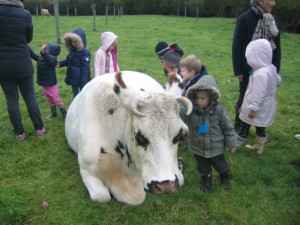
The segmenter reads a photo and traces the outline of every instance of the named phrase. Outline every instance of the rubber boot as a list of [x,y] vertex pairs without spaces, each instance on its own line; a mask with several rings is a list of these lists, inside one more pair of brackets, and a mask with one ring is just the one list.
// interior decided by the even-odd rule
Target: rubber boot
[[56,106],[54,105],[50,105],[51,114],[45,118],[50,119],[52,119],[56,117],[57,115],[56,110]]
[[60,105],[62,106],[59,106],[59,108],[61,112],[64,119],[66,119],[67,114],[67,110],[65,109],[64,105]]
[[211,173],[207,175],[201,175],[202,183],[202,189],[204,193],[208,193],[212,191],[212,175]]
[[224,188],[229,189],[230,187],[230,172],[229,170],[223,173],[220,173],[220,178],[221,184]]
[[242,122],[239,117],[239,107],[236,106],[236,111],[234,123],[234,129],[236,133],[239,133],[241,129],[242,123]]
[[256,150],[258,155],[262,155],[264,150],[265,142],[266,144],[267,138],[265,137],[260,137],[256,136],[255,144],[253,145],[247,145],[245,146],[249,149]]

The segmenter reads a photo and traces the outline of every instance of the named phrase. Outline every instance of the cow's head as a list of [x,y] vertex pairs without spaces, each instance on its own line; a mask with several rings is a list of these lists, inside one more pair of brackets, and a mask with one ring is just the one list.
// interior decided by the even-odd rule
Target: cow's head
[[138,169],[141,173],[145,190],[149,191],[155,194],[164,194],[176,192],[183,183],[184,179],[178,164],[177,152],[178,148],[178,142],[187,136],[188,129],[179,116],[179,110],[180,104],[186,107],[189,115],[192,109],[192,103],[186,98],[170,94],[166,92],[153,92],[146,90],[135,90],[128,88],[122,79],[121,73],[116,74],[117,81],[114,89],[124,107],[126,108],[129,114],[126,124],[125,135],[129,152],[133,161]]

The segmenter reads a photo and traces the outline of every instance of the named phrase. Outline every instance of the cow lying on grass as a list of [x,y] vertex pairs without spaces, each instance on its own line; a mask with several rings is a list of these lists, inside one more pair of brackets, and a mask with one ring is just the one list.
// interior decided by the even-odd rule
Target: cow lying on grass
[[48,10],[49,9],[41,9],[41,15],[44,16],[50,16],[50,14]]
[[125,71],[114,74],[107,74],[96,77],[88,83],[70,105],[65,124],[65,131],[69,146],[78,154],[81,175],[92,200],[103,202],[109,201],[112,194],[118,201],[134,205],[142,203],[146,195],[145,190],[156,194],[166,194],[176,192],[184,182],[183,176],[178,166],[177,157],[178,141],[187,135],[188,129],[179,116],[179,102],[187,108],[188,115],[192,111],[192,103],[186,98],[168,93],[153,78],[141,73],[129,71]]

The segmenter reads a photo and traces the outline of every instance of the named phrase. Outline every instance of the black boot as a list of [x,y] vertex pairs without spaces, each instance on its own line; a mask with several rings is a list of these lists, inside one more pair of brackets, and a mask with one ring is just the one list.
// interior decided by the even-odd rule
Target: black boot
[[67,114],[67,110],[65,109],[64,105],[60,105],[62,106],[59,106],[59,108],[61,112],[64,119],[66,119]]
[[220,173],[220,178],[221,184],[224,188],[229,189],[230,187],[230,174],[229,170],[223,173]]
[[292,186],[296,188],[300,188],[300,176],[299,178],[295,180]]
[[300,167],[300,159],[294,159],[296,160],[291,160],[290,163],[291,164],[295,166]]
[[50,119],[52,119],[56,117],[57,115],[56,110],[56,106],[54,105],[50,105],[51,114],[45,118]]
[[239,134],[240,130],[241,130],[242,122],[239,117],[239,108],[240,107],[236,106],[236,112],[235,116],[234,129],[237,134]]
[[202,183],[202,189],[204,193],[207,193],[212,191],[212,175],[211,173],[207,175],[201,175]]

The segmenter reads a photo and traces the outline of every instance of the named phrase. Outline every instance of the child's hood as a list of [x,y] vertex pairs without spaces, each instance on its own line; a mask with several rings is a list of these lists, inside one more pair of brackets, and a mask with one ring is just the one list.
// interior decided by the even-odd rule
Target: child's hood
[[107,50],[111,45],[118,37],[118,36],[113,33],[113,32],[105,32],[101,34],[101,39],[102,47],[104,51],[108,51]]
[[193,104],[195,104],[196,96],[196,92],[199,91],[203,91],[207,92],[210,97],[211,106],[212,105],[218,105],[220,101],[220,93],[218,89],[215,80],[211,77],[213,76],[209,76],[205,75],[207,76],[202,77],[198,82],[189,88],[187,92],[186,97],[191,100]]
[[86,46],[87,44],[85,31],[81,28],[78,28],[71,32],[65,34],[64,36],[65,44],[66,48],[70,51],[72,48],[72,41],[75,42],[77,42],[76,49],[77,47],[77,51],[79,51],[83,50]]
[[52,43],[47,43],[48,47],[48,51],[50,55],[54,56],[58,56],[59,55],[61,50],[60,45]]
[[261,67],[263,67],[270,66],[272,63],[272,48],[268,40],[264,39],[259,39],[249,43],[246,49],[246,51],[245,55],[247,59],[248,65],[254,69],[255,70]]

